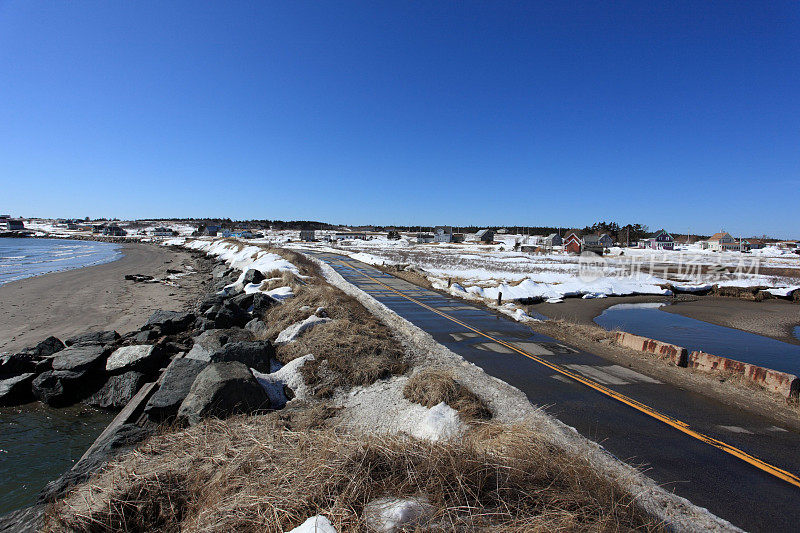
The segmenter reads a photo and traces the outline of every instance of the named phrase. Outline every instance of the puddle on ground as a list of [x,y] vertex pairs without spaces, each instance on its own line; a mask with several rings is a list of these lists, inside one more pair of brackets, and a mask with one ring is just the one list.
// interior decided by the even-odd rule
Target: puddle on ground
[[[712,324],[661,310],[665,304],[643,303],[645,304],[621,304],[610,307],[595,319],[595,323],[608,330],[620,330],[684,347],[690,351],[697,350],[742,361],[793,374],[800,375],[800,345],[791,344],[755,334]],[[795,330],[795,337],[800,333],[800,325]]]

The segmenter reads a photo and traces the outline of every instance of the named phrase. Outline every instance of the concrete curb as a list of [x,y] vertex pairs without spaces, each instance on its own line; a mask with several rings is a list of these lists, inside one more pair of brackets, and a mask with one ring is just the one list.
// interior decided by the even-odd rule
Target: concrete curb
[[693,368],[703,372],[714,373],[733,373],[741,376],[745,379],[761,386],[769,391],[777,393],[787,398],[797,397],[800,390],[800,379],[795,375],[786,373],[699,351],[694,351],[689,354],[687,362],[689,368]]
[[682,367],[687,367],[687,349],[682,347],[635,335],[621,331],[615,332],[615,342],[621,346],[654,354],[662,358],[669,360],[677,366]]
[[762,387],[768,391],[779,394],[786,398],[798,397],[800,390],[800,379],[794,375],[727,358],[714,355],[699,351],[688,353],[686,348],[621,331],[617,331],[614,337],[615,344],[635,350],[650,353],[667,360],[680,367],[686,367],[709,373],[731,373],[741,376],[746,380]]

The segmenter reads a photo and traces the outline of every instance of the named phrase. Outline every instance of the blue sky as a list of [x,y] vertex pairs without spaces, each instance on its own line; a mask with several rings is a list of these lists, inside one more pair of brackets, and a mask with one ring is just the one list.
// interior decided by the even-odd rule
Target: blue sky
[[681,231],[799,236],[800,153],[800,2],[411,2],[45,2],[0,0],[0,211],[29,216],[204,217],[307,219],[356,224],[586,225],[598,220],[634,222]]

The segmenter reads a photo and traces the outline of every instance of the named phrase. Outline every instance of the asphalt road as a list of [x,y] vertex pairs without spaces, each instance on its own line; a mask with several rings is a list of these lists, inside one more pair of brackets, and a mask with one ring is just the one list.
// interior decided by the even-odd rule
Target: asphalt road
[[325,253],[313,253],[349,281],[431,335],[454,352],[524,392],[531,402],[598,443],[618,458],[639,467],[662,486],[746,530],[751,531],[797,531],[800,520],[800,434],[784,427],[776,427],[770,420],[733,409],[718,401],[669,385],[532,331],[529,327],[459,299],[427,290],[342,255]]

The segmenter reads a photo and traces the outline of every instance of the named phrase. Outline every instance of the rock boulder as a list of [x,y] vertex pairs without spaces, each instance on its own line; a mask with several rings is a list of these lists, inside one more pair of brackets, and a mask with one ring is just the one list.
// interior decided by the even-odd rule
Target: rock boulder
[[163,335],[170,335],[184,331],[192,325],[195,319],[195,315],[189,312],[178,312],[174,311],[156,310],[150,317],[142,329],[152,329],[158,327]]
[[236,361],[241,363],[260,372],[270,372],[270,361],[275,357],[275,350],[270,341],[265,340],[261,341],[235,342],[226,344],[210,356],[210,362],[221,362]]
[[66,346],[93,344],[107,344],[115,341],[121,337],[116,331],[97,331],[95,332],[91,332],[69,338],[65,342]]
[[73,404],[93,393],[96,389],[97,384],[85,371],[81,372],[62,370],[53,370],[42,373],[32,381],[32,391],[34,396],[41,401],[55,407],[61,407]]
[[99,370],[103,368],[107,357],[110,351],[102,345],[96,344],[75,344],[55,354],[52,359],[52,369],[58,371],[65,371],[78,372]]
[[145,407],[145,411],[152,421],[160,422],[175,416],[181,404],[188,394],[197,376],[209,363],[195,359],[183,358],[173,359],[166,370],[159,388],[151,397]]
[[120,409],[129,403],[141,387],[147,380],[146,375],[140,372],[134,371],[129,371],[120,375],[111,376],[103,387],[93,395],[87,399],[85,403],[97,407],[109,409]]
[[241,413],[250,413],[270,408],[269,398],[264,390],[247,367],[240,362],[222,362],[210,364],[198,374],[187,396],[182,403],[178,412],[178,419],[192,425],[199,423],[205,417],[213,416],[222,418]]
[[258,283],[264,280],[266,278],[261,271],[254,269],[250,269],[245,272],[242,282],[246,285],[253,283]]
[[146,373],[151,373],[159,369],[164,361],[166,354],[159,346],[143,344],[145,345],[133,345],[120,347],[111,354],[106,362],[106,371],[110,373],[123,373],[131,370],[135,370]]
[[0,380],[0,406],[9,406],[18,405],[30,402],[34,399],[32,391],[32,382],[35,377],[35,373],[26,373],[8,379]]

